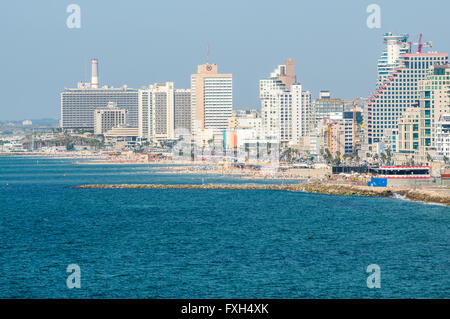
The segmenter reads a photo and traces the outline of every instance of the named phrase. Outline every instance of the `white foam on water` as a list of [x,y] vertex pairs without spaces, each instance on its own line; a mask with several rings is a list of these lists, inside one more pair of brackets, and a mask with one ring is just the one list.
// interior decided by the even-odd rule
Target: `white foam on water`
[[392,198],[406,201],[431,205],[441,206],[448,207],[447,205],[439,203],[425,202],[420,201],[416,201],[408,199],[405,195],[402,195],[395,193],[392,196]]

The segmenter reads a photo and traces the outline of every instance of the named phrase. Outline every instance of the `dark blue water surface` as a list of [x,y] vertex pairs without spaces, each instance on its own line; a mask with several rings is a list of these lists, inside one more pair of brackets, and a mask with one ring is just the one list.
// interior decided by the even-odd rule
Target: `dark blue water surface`
[[[69,165],[70,160],[17,157],[0,157],[0,297],[29,298],[324,298],[448,298],[450,291],[450,208],[395,199],[331,196],[296,192],[253,190],[181,190],[73,189],[75,185],[90,183],[202,183],[202,176],[158,174],[158,166]],[[78,264],[81,268],[81,289],[68,289],[66,284],[68,264]],[[369,289],[366,284],[368,264],[378,264],[381,268],[381,289]],[[221,176],[203,176],[205,183],[249,182]]]

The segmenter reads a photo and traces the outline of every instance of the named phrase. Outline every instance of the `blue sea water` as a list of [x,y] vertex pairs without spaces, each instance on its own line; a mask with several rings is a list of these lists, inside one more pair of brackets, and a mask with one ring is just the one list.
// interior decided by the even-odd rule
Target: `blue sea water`
[[[448,298],[450,291],[450,208],[387,198],[366,198],[323,195],[295,192],[258,190],[74,189],[76,185],[91,183],[203,183],[249,182],[222,176],[166,175],[158,173],[159,167],[150,165],[69,165],[70,160],[21,157],[0,157],[0,298]],[[366,267],[375,263],[381,267],[381,289],[368,289]],[[68,264],[78,264],[81,269],[81,289],[67,289]]]

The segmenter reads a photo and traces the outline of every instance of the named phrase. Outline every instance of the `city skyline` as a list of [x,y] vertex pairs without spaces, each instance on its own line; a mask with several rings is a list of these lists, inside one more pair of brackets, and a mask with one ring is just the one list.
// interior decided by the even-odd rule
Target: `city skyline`
[[0,2],[0,28],[3,32],[0,54],[0,85],[3,89],[0,116],[0,197],[1,251],[0,297],[6,302],[68,300],[103,300],[145,300],[153,317],[289,317],[310,301],[331,300],[441,300],[448,298],[450,247],[450,81],[448,0],[348,0],[168,1],[8,0]]
[[[233,74],[233,108],[261,109],[258,97],[259,80],[287,57],[296,60],[298,82],[316,98],[320,90],[330,90],[334,96],[347,99],[369,96],[376,84],[376,61],[383,49],[382,36],[385,32],[409,33],[411,42],[416,42],[420,33],[424,33],[424,40],[435,42],[432,51],[450,52],[450,44],[445,42],[445,10],[434,11],[433,17],[418,17],[418,12],[447,4],[432,1],[425,4],[413,1],[410,8],[399,3],[377,2],[381,8],[381,29],[369,29],[366,24],[368,2],[331,4],[286,2],[283,7],[268,3],[258,3],[257,18],[248,17],[252,12],[253,4],[242,3],[212,4],[201,2],[191,4],[179,3],[175,6],[177,25],[185,23],[186,28],[174,28],[174,21],[165,19],[167,25],[161,23],[167,15],[151,15],[151,19],[144,19],[142,11],[164,11],[168,5],[137,2],[130,5],[108,3],[107,10],[102,10],[102,3],[76,2],[81,6],[81,29],[68,29],[65,23],[68,14],[65,10],[69,3],[52,1],[45,6],[26,2],[25,11],[16,3],[2,4],[2,30],[11,30],[15,37],[5,34],[5,49],[0,55],[3,71],[0,80],[2,86],[7,87],[1,121],[30,118],[59,118],[58,94],[66,87],[74,87],[78,81],[89,79],[90,58],[97,57],[100,61],[100,83],[119,87],[125,84],[135,89],[154,83],[171,81],[179,88],[189,88],[189,78],[199,65],[207,61],[207,41],[210,48],[209,62],[218,64],[224,72]],[[192,29],[205,26],[192,39],[186,37]],[[285,32],[281,33],[266,27],[269,20]],[[134,41],[148,36],[149,45]],[[214,18],[216,10],[222,11],[220,17]],[[226,18],[232,14],[236,16],[232,21]],[[237,33],[244,25],[248,30]],[[340,18],[346,12],[345,22]],[[105,14],[111,15],[111,19],[106,19]],[[28,86],[24,94],[24,82]]]

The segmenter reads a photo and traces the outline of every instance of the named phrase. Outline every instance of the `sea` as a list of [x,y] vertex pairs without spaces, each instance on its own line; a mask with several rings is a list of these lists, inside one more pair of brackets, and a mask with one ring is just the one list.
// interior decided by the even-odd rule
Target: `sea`
[[[191,175],[167,174],[165,169],[157,165],[91,165],[73,164],[74,159],[57,159],[20,156],[0,156],[0,298],[329,298],[450,298],[450,207],[419,203],[396,198],[370,198],[269,190],[109,189],[77,189],[73,186],[87,184],[144,183],[149,184],[268,183],[260,180],[250,181],[237,177],[217,175]],[[74,264],[77,268],[79,288],[73,285]],[[280,180],[271,183],[288,183]]]

